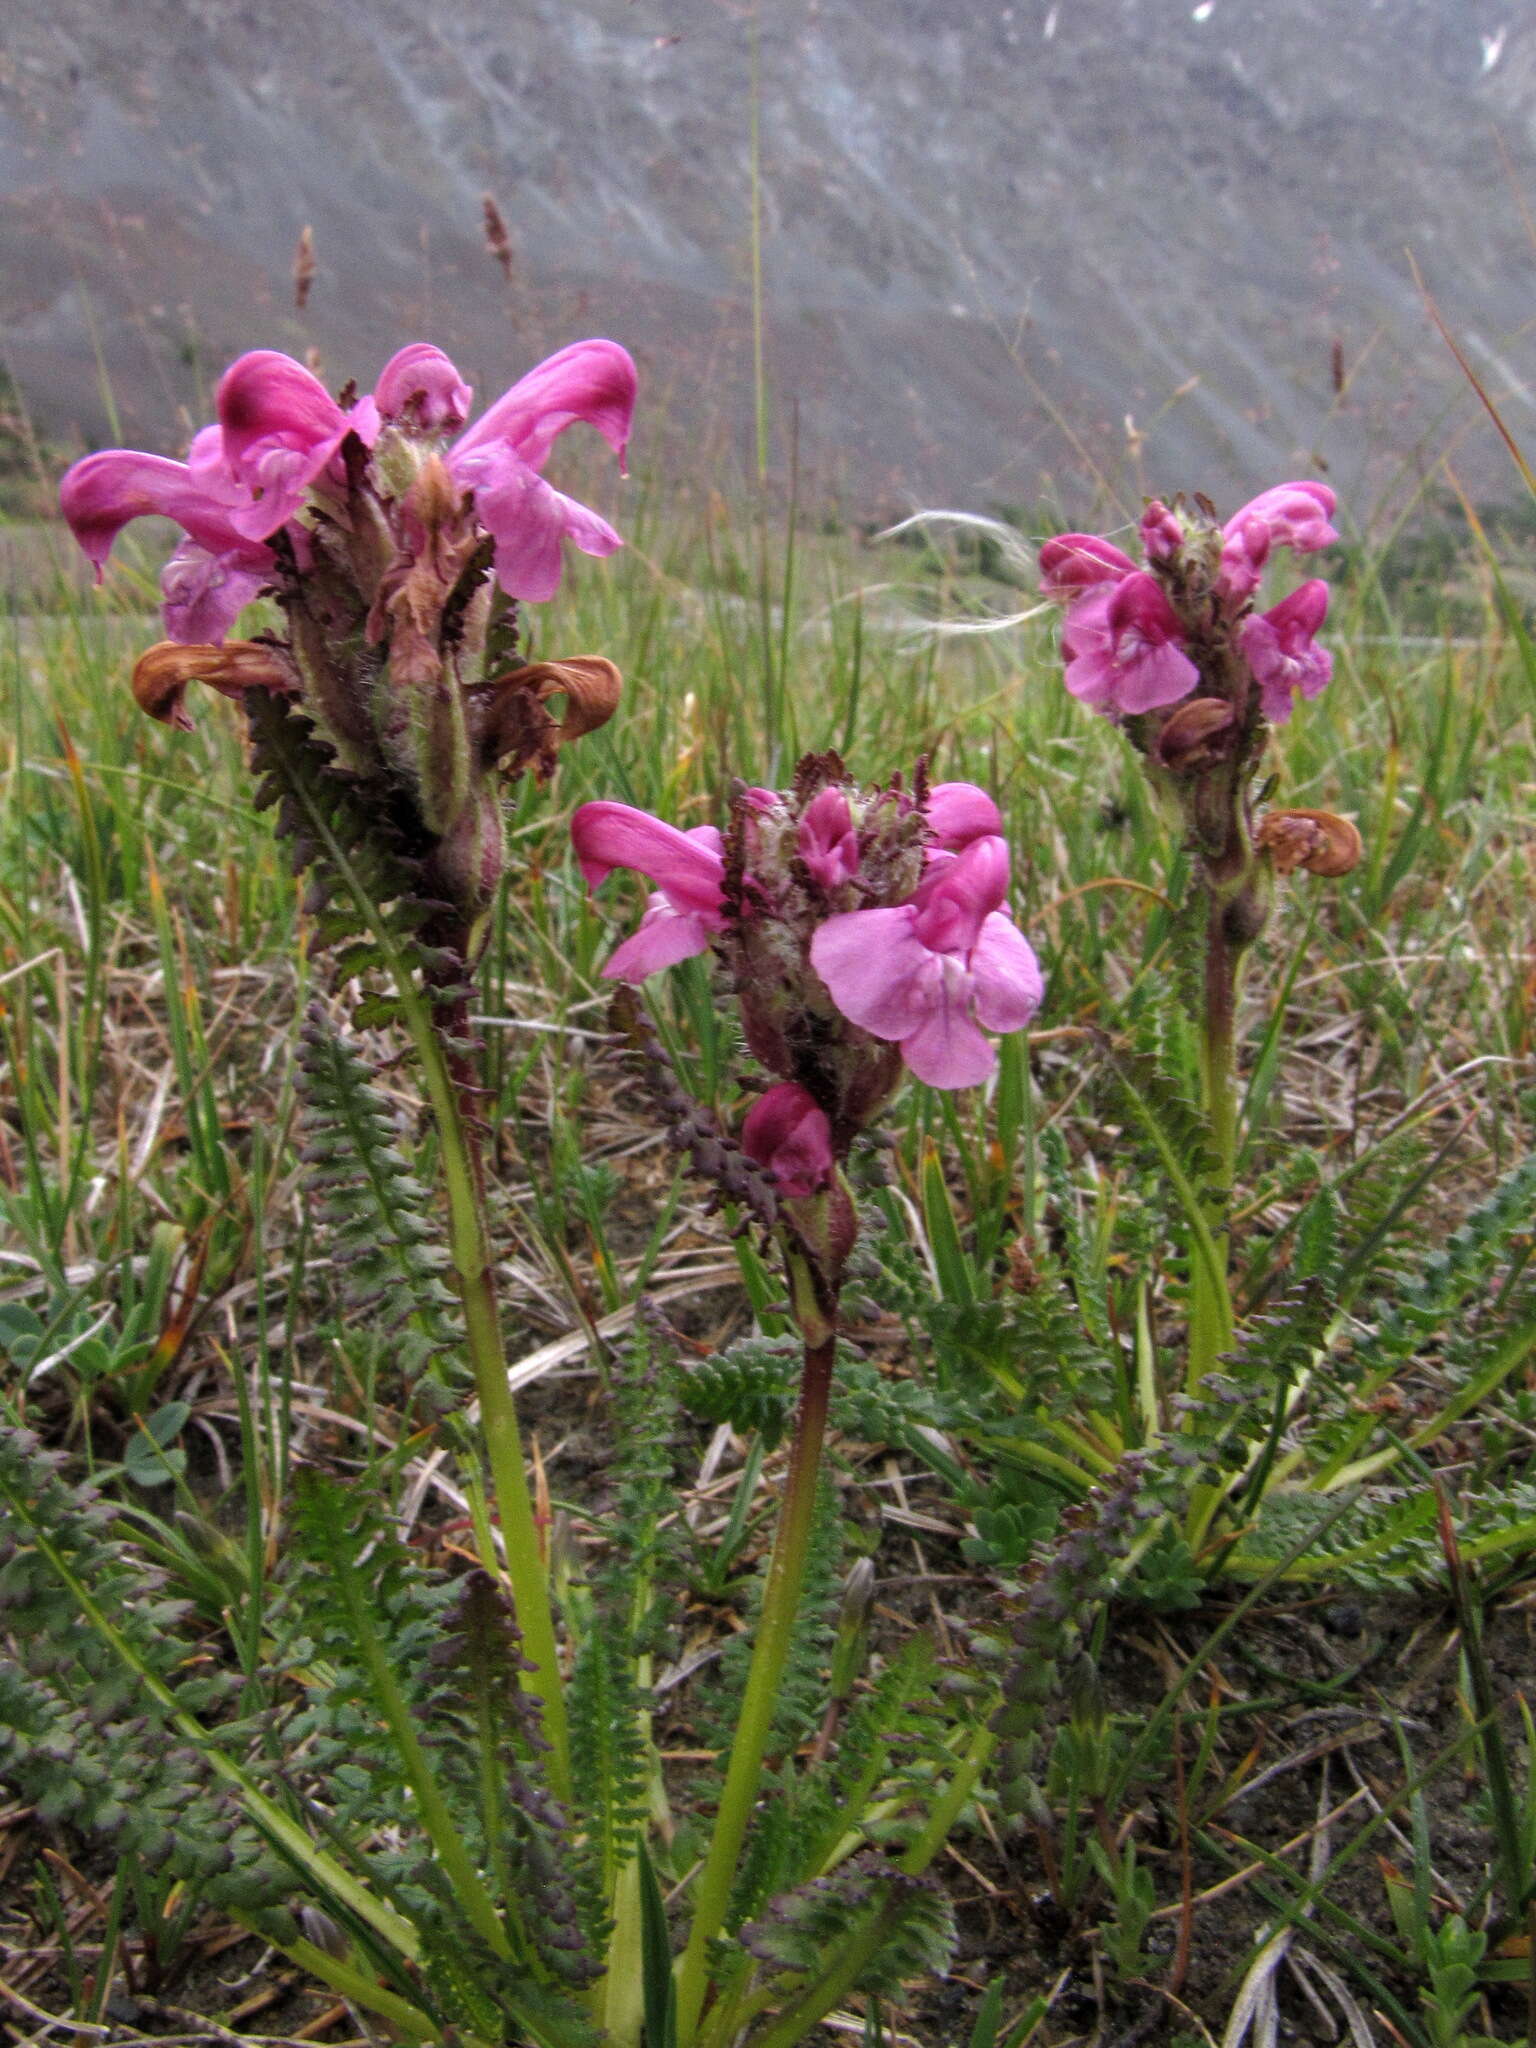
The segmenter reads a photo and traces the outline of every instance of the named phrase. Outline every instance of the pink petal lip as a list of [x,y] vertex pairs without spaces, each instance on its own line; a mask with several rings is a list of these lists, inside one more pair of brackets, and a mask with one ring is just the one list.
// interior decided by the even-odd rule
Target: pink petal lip
[[996,1066],[996,1052],[972,1017],[967,978],[957,962],[951,959],[943,963],[948,970],[937,979],[927,1012],[916,1030],[901,1040],[902,1057],[911,1072],[932,1086],[947,1089],[978,1085],[988,1078]]
[[520,456],[506,447],[484,446],[463,454],[456,449],[449,452],[449,467],[457,483],[474,494],[477,514],[494,541],[496,577],[507,594],[533,602],[544,602],[556,594],[563,570],[562,543],[567,537],[588,554],[604,557],[622,547],[621,536],[599,515],[554,488]]
[[660,891],[651,896],[648,908],[635,932],[615,949],[601,969],[603,977],[639,984],[654,974],[708,950],[716,924],[702,913],[677,910]]
[[919,1028],[931,1005],[930,983],[935,971],[935,955],[917,937],[913,929],[916,914],[911,904],[835,914],[824,921],[814,934],[810,949],[811,963],[842,1015],[877,1038],[899,1041]]
[[250,569],[238,553],[213,554],[190,539],[178,549],[161,571],[162,611],[168,639],[191,645],[222,644],[239,613],[271,579],[272,569]]
[[673,908],[720,922],[723,872],[719,832],[713,827],[698,827],[686,833],[658,818],[630,806],[601,799],[579,807],[571,821],[572,839],[585,880],[595,890],[615,868],[630,868],[653,880]]
[[1044,978],[1035,953],[1010,917],[996,911],[985,920],[969,959],[976,1019],[989,1030],[1001,1033],[1022,1029],[1032,1019],[1044,998]]

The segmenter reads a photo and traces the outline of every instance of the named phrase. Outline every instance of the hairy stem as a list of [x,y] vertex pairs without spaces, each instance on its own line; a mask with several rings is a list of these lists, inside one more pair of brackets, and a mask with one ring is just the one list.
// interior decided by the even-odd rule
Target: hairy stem
[[748,1677],[707,1859],[696,1889],[693,1919],[687,1946],[678,1966],[678,2041],[686,2048],[694,2041],[707,1989],[708,1948],[723,1926],[740,1854],[753,1813],[802,1589],[814,1513],[818,1472],[827,1416],[835,1349],[835,1300],[808,1314],[802,1309],[809,1275],[791,1254],[791,1274],[805,1347],[800,1399],[785,1488]]

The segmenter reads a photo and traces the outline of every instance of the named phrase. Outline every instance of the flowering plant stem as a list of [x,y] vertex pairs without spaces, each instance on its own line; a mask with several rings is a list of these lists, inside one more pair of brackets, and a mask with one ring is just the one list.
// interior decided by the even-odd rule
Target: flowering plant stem
[[1194,1396],[1233,1340],[1233,1319],[1228,1278],[1228,1225],[1237,1152],[1237,1117],[1235,1037],[1237,985],[1242,949],[1229,935],[1229,898],[1207,882],[1209,897],[1205,950],[1201,1044],[1202,1104],[1210,1131],[1214,1157],[1204,1185],[1205,1202],[1216,1260],[1193,1259],[1190,1280],[1190,1316],[1185,1392]]
[[468,1350],[474,1376],[517,1619],[527,1657],[535,1667],[526,1680],[541,1709],[544,1736],[551,1747],[546,1762],[551,1790],[563,1803],[570,1800],[569,1738],[546,1570],[527,1479],[516,1409],[510,1385],[482,1198],[483,1180],[477,1140],[461,1105],[461,1091],[431,1012],[416,990],[401,982],[405,1008],[437,1130],[448,1207],[449,1241],[455,1281],[463,1306]]
[[694,2042],[708,1984],[709,1947],[723,1927],[739,1858],[755,1806],[805,1573],[835,1356],[837,1292],[796,1246],[785,1248],[795,1315],[805,1344],[800,1397],[785,1486],[750,1667],[708,1855],[698,1883],[689,1941],[677,1967],[678,2042],[685,2048]]

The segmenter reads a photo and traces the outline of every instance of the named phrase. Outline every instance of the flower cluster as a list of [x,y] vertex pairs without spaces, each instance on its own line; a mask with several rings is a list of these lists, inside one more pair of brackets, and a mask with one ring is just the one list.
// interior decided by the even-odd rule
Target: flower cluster
[[[1196,722],[1202,747],[1209,747],[1220,729],[1245,734],[1260,717],[1274,725],[1289,719],[1295,696],[1315,697],[1331,679],[1331,656],[1315,642],[1328,608],[1328,585],[1312,578],[1263,614],[1252,608],[1266,565],[1279,549],[1310,553],[1334,543],[1334,493],[1319,482],[1286,483],[1262,493],[1221,526],[1203,499],[1195,511],[1152,500],[1140,521],[1141,565],[1104,537],[1073,532],[1047,541],[1039,553],[1043,592],[1066,606],[1063,634],[1067,688],[1082,701],[1116,719],[1162,712],[1193,698],[1226,707],[1224,720],[1209,712]],[[1174,765],[1178,734],[1172,748],[1162,749],[1166,765]]]
[[[234,697],[256,687],[296,700],[334,762],[419,843],[435,886],[469,922],[485,908],[505,862],[499,781],[504,770],[549,772],[557,745],[600,724],[615,707],[620,679],[610,663],[591,657],[530,665],[517,655],[516,599],[547,600],[558,586],[565,538],[592,555],[608,555],[622,543],[603,518],[552,487],[541,474],[557,436],[578,420],[592,424],[623,460],[636,395],[635,367],[623,347],[598,338],[563,349],[516,383],[470,426],[471,391],[445,354],[422,342],[398,351],[369,395],[333,398],[305,366],[275,351],[252,351],[231,364],[217,387],[217,421],[196,434],[185,463],[131,450],[105,450],[75,463],[60,488],[64,514],[99,575],[122,528],[145,513],[171,517],[187,535],[161,578],[167,641],[139,661],[134,692],[151,715],[183,727],[186,684],[198,679]],[[248,642],[225,641],[242,606],[268,588],[286,613],[287,635]],[[558,693],[568,708],[560,725],[545,706]]]
[[460,493],[472,495],[479,520],[493,541],[496,578],[509,597],[547,600],[559,585],[562,537],[593,555],[608,555],[622,542],[600,516],[554,489],[540,474],[558,435],[578,420],[594,425],[623,460],[637,387],[634,365],[624,348],[598,338],[572,345],[546,360],[503,394],[472,427],[466,427],[473,395],[449,359],[429,343],[408,344],[391,359],[370,396],[335,399],[306,367],[274,350],[249,351],[227,369],[216,391],[217,421],[194,436],[186,463],[127,449],[105,450],[73,464],[60,485],[64,515],[100,577],[118,534],[135,517],[158,514],[180,525],[187,536],[161,577],[166,632],[177,643],[221,642],[245,603],[279,579],[282,554],[292,549],[302,560],[309,538],[300,512],[339,510],[349,496],[349,469],[372,458],[391,498],[400,498],[420,467],[420,447],[431,445]]
[[630,806],[602,801],[582,805],[571,823],[575,847],[586,881],[595,889],[616,867],[637,870],[657,885],[638,930],[615,950],[603,972],[633,982],[712,947],[732,980],[747,1046],[778,1080],[752,1108],[742,1132],[747,1155],[772,1171],[783,1194],[804,1197],[824,1188],[855,1135],[874,1119],[899,1084],[902,1064],[935,1087],[956,1088],[984,1081],[996,1063],[986,1033],[1021,1029],[1038,1008],[1044,985],[1034,953],[1007,913],[1008,853],[996,807],[982,790],[966,783],[863,789],[851,782],[835,754],[804,759],[791,790],[738,789],[725,835],[708,826],[685,832]]

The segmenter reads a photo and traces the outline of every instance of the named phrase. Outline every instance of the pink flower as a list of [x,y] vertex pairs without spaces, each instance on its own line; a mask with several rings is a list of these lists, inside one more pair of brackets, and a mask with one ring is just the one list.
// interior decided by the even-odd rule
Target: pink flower
[[525,375],[452,445],[447,459],[456,483],[473,492],[479,517],[494,539],[496,577],[509,595],[539,602],[554,595],[561,574],[561,540],[567,537],[588,554],[606,556],[623,544],[615,531],[593,511],[555,490],[540,474],[558,435],[579,420],[595,426],[618,455],[622,469],[636,394],[636,370],[628,353],[612,340],[592,339],[565,348]]
[[605,977],[635,982],[708,949],[712,935],[723,927],[721,835],[715,827],[703,826],[684,832],[649,814],[618,802],[596,801],[580,806],[571,820],[571,832],[580,867],[589,886],[595,890],[615,868],[625,867],[643,874],[658,885],[638,929],[611,956],[602,970]]
[[1196,667],[1183,650],[1180,623],[1161,585],[1149,572],[1135,571],[1121,578],[1105,600],[1089,599],[1070,613],[1062,634],[1069,660],[1065,678],[1068,689],[1082,701],[1112,716],[1137,714],[1177,702],[1192,690],[1199,678]]
[[830,784],[820,790],[807,807],[799,823],[796,848],[815,882],[826,891],[833,891],[858,873],[859,849],[847,797],[838,786]]
[[208,461],[210,435],[218,439],[215,427],[197,436],[205,459],[198,469],[155,455],[128,450],[108,450],[82,458],[65,474],[60,491],[63,514],[100,580],[119,532],[134,518],[151,515],[167,517],[183,527],[188,537],[161,576],[167,636],[183,643],[221,642],[240,609],[271,577],[275,560],[269,547],[239,531],[234,516],[249,496],[228,476]]
[[768,1089],[751,1108],[742,1124],[741,1143],[746,1156],[771,1174],[780,1193],[793,1200],[819,1193],[830,1184],[835,1163],[829,1118],[805,1088],[793,1082],[782,1082]]
[[966,782],[946,782],[933,785],[928,791],[924,810],[934,848],[957,852],[978,837],[1000,835],[1003,829],[1001,816],[993,800],[976,785]]
[[1288,721],[1296,693],[1311,699],[1320,693],[1332,677],[1332,656],[1315,644],[1314,636],[1324,623],[1329,603],[1329,586],[1321,579],[1309,580],[1264,614],[1249,615],[1238,629],[1238,643],[1260,687],[1263,714],[1273,725]]
[[1271,548],[1271,529],[1262,517],[1239,514],[1225,528],[1216,583],[1217,592],[1235,608],[1246,602],[1258,588]]
[[[416,342],[391,358],[374,393],[345,411],[306,367],[276,350],[249,351],[228,368],[217,387],[218,423],[195,436],[186,464],[131,450],[107,450],[74,464],[60,486],[64,514],[100,576],[117,535],[132,518],[157,513],[183,526],[191,544],[178,552],[163,584],[167,632],[180,641],[222,640],[237,612],[271,577],[275,559],[266,543],[295,520],[328,472],[339,486],[338,454],[349,432],[371,449],[385,420],[399,420],[421,433],[451,433],[464,424],[472,394],[447,357],[429,345]],[[455,483],[474,495],[477,514],[494,541],[496,576],[509,595],[536,601],[552,597],[560,580],[562,539],[601,557],[623,544],[608,522],[547,484],[540,473],[560,432],[586,420],[623,456],[635,399],[636,373],[628,353],[611,341],[596,339],[573,344],[528,373],[452,444],[445,455]]]
[[995,1051],[982,1032],[1021,1029],[1035,1013],[1043,996],[1043,979],[1033,951],[1003,909],[1008,882],[1008,852],[1000,837],[976,838],[952,860],[932,869],[906,904],[835,915],[820,926],[811,942],[810,959],[841,1014],[876,1038],[899,1042],[904,1063],[920,1078],[942,1089],[969,1086],[987,1079],[995,1065]]
[[1103,537],[1082,533],[1069,533],[1046,540],[1039,552],[1042,594],[1071,603],[1099,584],[1116,582],[1136,569],[1134,561]]
[[259,350],[243,355],[224,372],[216,391],[216,405],[222,440],[217,459],[249,496],[232,517],[237,530],[254,539],[266,539],[300,511],[310,488],[331,462],[354,423],[307,368],[279,351]]
[[1331,488],[1317,481],[1298,481],[1271,487],[1239,510],[1227,524],[1223,532],[1230,538],[1244,523],[1255,522],[1267,529],[1269,548],[1289,547],[1298,552],[1310,552],[1332,545],[1339,537],[1330,522],[1337,501]]

